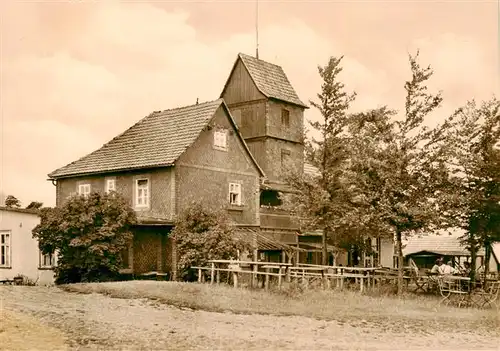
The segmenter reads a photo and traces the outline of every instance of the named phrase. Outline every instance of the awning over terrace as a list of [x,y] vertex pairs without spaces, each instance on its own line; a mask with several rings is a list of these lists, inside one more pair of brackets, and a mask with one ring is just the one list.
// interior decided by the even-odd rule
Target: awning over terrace
[[[321,252],[323,248],[322,244],[320,243],[306,243],[300,242],[302,243],[299,243],[300,248],[306,251],[311,252]],[[335,247],[331,245],[327,245],[327,251],[330,252],[335,252]]]
[[235,233],[242,239],[250,242],[252,246],[256,241],[257,245],[257,249],[260,251],[297,251],[306,252],[307,250],[283,243],[272,239],[267,236],[261,232],[259,228],[254,228],[242,227],[236,229]]

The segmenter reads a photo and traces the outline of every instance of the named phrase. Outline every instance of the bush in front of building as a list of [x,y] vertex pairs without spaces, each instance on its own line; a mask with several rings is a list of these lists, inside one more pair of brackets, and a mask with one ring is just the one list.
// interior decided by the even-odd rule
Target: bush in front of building
[[194,203],[184,211],[176,222],[175,228],[173,231],[173,237],[176,243],[177,257],[178,255],[177,267],[178,277],[183,280],[191,281],[197,278],[194,271],[190,267],[197,266],[206,266],[209,260],[214,260],[218,259],[223,260],[236,259],[239,253],[249,251],[251,247],[250,241],[242,238],[235,233],[235,229],[225,211],[216,211],[206,208],[201,203]]
[[45,254],[57,253],[57,264],[54,268],[57,284],[99,281],[108,281],[118,279],[122,261],[121,254],[128,246],[133,237],[130,228],[136,221],[136,215],[123,197],[115,193],[107,194],[93,193],[87,196],[72,196],[62,207],[46,208],[41,211],[41,222],[33,230],[33,237],[39,241],[40,250]]

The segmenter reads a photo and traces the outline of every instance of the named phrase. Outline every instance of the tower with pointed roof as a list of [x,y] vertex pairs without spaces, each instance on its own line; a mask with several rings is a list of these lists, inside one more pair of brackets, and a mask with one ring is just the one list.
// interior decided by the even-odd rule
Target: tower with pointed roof
[[222,92],[221,96],[226,102],[249,148],[266,175],[265,183],[268,188],[280,191],[287,187],[283,178],[286,170],[292,168],[302,171],[304,156],[304,110],[308,108],[299,98],[283,70],[280,66],[240,53],[237,58]]

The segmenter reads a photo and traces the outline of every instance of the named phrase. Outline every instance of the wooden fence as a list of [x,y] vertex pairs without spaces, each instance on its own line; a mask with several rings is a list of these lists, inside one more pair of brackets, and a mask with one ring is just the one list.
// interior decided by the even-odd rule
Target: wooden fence
[[[289,263],[269,262],[238,261],[232,260],[211,260],[208,267],[190,267],[198,271],[198,282],[203,283],[208,278],[210,284],[219,284],[221,280],[221,273],[226,272],[231,276],[234,287],[238,287],[242,277],[249,277],[249,285],[252,287],[258,287],[261,282],[265,290],[269,289],[271,277],[276,280],[278,289],[282,288],[284,282],[298,282],[306,287],[318,285],[325,289],[336,288],[344,289],[347,284],[353,284],[358,285],[361,292],[378,284],[397,279],[397,275],[393,269],[348,267],[338,266],[326,266],[307,264],[298,264],[296,267]],[[405,275],[405,280],[407,281],[411,278]]]

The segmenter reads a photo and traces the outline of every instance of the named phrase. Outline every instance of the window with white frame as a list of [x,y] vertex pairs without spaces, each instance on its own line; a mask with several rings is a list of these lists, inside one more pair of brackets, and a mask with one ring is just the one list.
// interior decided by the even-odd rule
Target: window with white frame
[[218,149],[221,149],[226,150],[227,148],[227,131],[225,130],[215,130],[214,133],[214,147]]
[[106,193],[108,193],[112,191],[116,191],[116,180],[114,179],[107,179],[106,182]]
[[0,267],[11,267],[11,236],[10,232],[5,231],[1,231],[3,232],[0,232]]
[[241,205],[241,184],[235,183],[230,183],[229,186],[229,203],[232,205]]
[[90,184],[79,184],[78,187],[78,194],[82,196],[86,196],[90,195],[91,189],[91,188]]
[[53,268],[55,265],[55,255],[54,253],[44,254],[40,251],[40,267],[43,268]]
[[149,205],[149,180],[147,179],[137,179],[136,181],[135,204],[136,207],[148,207]]

